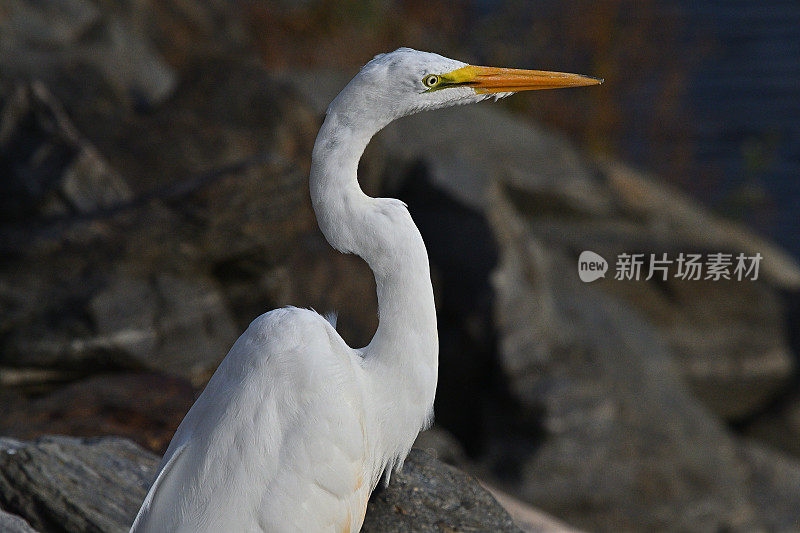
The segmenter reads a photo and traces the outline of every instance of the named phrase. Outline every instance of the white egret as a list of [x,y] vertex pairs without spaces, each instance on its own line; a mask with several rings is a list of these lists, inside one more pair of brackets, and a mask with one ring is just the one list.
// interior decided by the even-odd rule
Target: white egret
[[313,207],[323,234],[336,250],[361,256],[373,270],[377,287],[379,326],[368,346],[356,350],[347,345],[329,322],[313,311],[291,307],[274,310],[256,318],[231,349],[175,433],[131,530],[136,532],[267,531],[358,531],[363,523],[369,495],[382,476],[387,480],[391,471],[400,467],[417,435],[430,422],[437,381],[438,345],[436,317],[426,246],[403,201],[369,197],[362,192],[357,181],[357,163],[372,136],[391,121],[415,112],[503,97],[517,91],[598,84],[601,80],[573,74],[473,66],[435,54],[403,48],[371,59],[331,103],[313,149],[310,186]]

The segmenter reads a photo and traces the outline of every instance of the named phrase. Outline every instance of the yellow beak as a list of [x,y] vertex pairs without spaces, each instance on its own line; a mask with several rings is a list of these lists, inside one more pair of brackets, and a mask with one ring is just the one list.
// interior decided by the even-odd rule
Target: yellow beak
[[524,91],[595,85],[603,83],[603,79],[576,74],[546,71],[474,66],[470,65],[441,76],[443,83],[441,84],[442,88],[456,85],[472,87],[476,93],[492,93]]

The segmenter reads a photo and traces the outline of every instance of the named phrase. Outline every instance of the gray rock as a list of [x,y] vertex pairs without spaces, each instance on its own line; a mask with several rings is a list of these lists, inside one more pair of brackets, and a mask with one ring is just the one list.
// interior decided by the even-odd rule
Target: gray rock
[[526,533],[581,533],[579,530],[575,529],[520,500],[495,488],[483,484],[491,494],[509,513],[516,524]]
[[752,439],[757,440],[796,457],[800,457],[800,392],[793,392],[781,398],[780,403],[772,406],[771,410],[751,419],[741,427],[744,434]]
[[178,75],[155,50],[147,36],[141,29],[137,28],[134,21],[109,17],[105,30],[107,40],[95,50],[89,51],[88,57],[101,56],[98,65],[111,85],[118,87],[121,93],[133,99],[138,106],[153,107],[164,101],[171,95],[178,83]]
[[[518,526],[526,533],[578,533],[578,531],[515,497],[481,481],[481,485],[495,498],[510,515],[514,522]],[[419,434],[414,444],[414,448],[423,452],[440,461],[468,472],[475,471],[480,473],[480,467],[470,461],[458,440],[444,429],[435,426]],[[480,480],[484,476],[478,476]]]
[[67,375],[71,372],[96,372],[105,369],[144,369],[184,377],[197,386],[205,382],[232,345],[239,333],[218,285],[204,275],[182,276],[162,274],[151,283],[134,276],[111,276],[108,285],[102,286],[102,274],[94,281],[99,286],[75,287],[92,294],[84,304],[76,307],[74,300],[64,312],[60,329],[35,327],[15,330],[6,341],[6,349],[0,361],[8,366],[62,369]]
[[31,80],[40,79],[51,82],[63,75],[65,69],[79,65],[97,72],[122,100],[139,106],[153,106],[165,100],[172,92],[177,84],[177,74],[161,57],[142,28],[134,9],[98,9],[93,3],[80,0],[59,0],[52,2],[39,2],[14,0],[0,23],[0,63],[3,69],[14,72],[23,79]]
[[711,249],[735,249],[753,254],[757,252],[762,254],[761,274],[774,286],[786,290],[800,289],[800,267],[794,258],[776,245],[741,225],[714,215],[684,194],[655,178],[633,169],[617,161],[604,160],[599,163],[607,185],[620,210],[641,221],[646,228],[673,235],[688,244]]
[[95,294],[89,302],[89,308],[99,336],[105,337],[117,345],[119,349],[128,353],[133,357],[142,360],[152,357],[158,346],[159,334],[157,328],[157,321],[159,313],[159,302],[156,290],[149,282],[143,279],[129,276],[114,276],[104,289]]
[[158,320],[160,345],[149,365],[170,373],[187,376],[195,385],[202,383],[210,376],[238,336],[238,332],[221,293],[210,280],[197,279],[189,280],[167,275],[157,276],[156,285],[161,304]]
[[59,214],[70,212],[87,213],[112,206],[131,199],[131,192],[123,178],[112,169],[91,143],[82,137],[57,100],[41,82],[17,83],[8,88],[5,95],[0,94],[0,156],[9,170],[2,185],[3,199],[0,205],[3,209],[2,219]]
[[4,15],[0,22],[0,51],[26,46],[33,47],[51,48],[73,44],[99,19],[100,13],[93,3],[87,0],[53,0],[46,2],[35,2],[24,0],[11,0],[4,2]]
[[504,253],[495,280],[502,361],[515,395],[529,407],[541,407],[545,434],[542,442],[530,442],[526,452],[522,446],[514,468],[503,464],[511,458],[509,448],[499,442],[495,457],[485,459],[487,468],[527,501],[581,528],[607,530],[748,530],[761,524],[757,511],[747,497],[744,468],[735,454],[735,443],[716,420],[688,394],[667,346],[637,312],[591,285],[582,284],[573,274],[571,261],[545,248],[506,199],[497,197],[493,217]]
[[201,384],[215,368],[237,337],[238,332],[221,292],[209,278],[186,278],[163,274],[152,284],[138,277],[118,276],[112,279],[106,289],[95,295],[89,304],[98,332],[98,339],[103,339],[116,351],[133,360],[142,367],[185,377],[196,384]]
[[506,511],[477,481],[460,471],[436,460],[431,456],[419,450],[412,450],[401,472],[394,474],[388,487],[377,489],[371,498],[362,531],[366,533],[372,532],[389,533],[422,533],[448,531],[475,531],[516,532],[520,531]]
[[[61,437],[45,437],[30,443],[0,437],[0,506],[24,517],[40,531],[108,532],[127,531],[145,495],[158,464],[158,458],[129,441],[112,437],[88,439]],[[412,450],[402,471],[394,475],[388,488],[378,490],[369,503],[363,532],[396,532],[481,531],[512,532],[520,531],[503,508],[474,479],[418,450]]]
[[[88,105],[93,97],[81,90],[64,91],[81,137],[114,168],[122,169],[135,190],[150,200],[98,206],[103,209],[73,217],[69,212],[74,207],[58,204],[61,218],[32,224],[9,210],[20,206],[13,196],[0,194],[0,203],[8,198],[10,224],[0,229],[0,247],[12,252],[0,269],[0,366],[82,373],[135,368],[167,371],[201,383],[252,319],[273,307],[290,304],[323,310],[343,309],[342,333],[352,344],[367,344],[377,315],[373,279],[363,262],[330,250],[319,233],[308,201],[307,174],[308,156],[319,123],[313,112],[286,87],[271,80],[258,63],[214,57],[201,59],[187,68],[187,81],[169,105],[145,114],[125,114],[113,105]],[[26,177],[42,178],[42,170],[25,157],[12,162]],[[197,178],[199,171],[232,166],[233,171]],[[37,193],[27,216],[42,212],[42,195]],[[347,303],[354,301],[365,302],[355,309]],[[94,192],[103,198],[103,185]]]
[[36,533],[36,530],[31,527],[25,520],[18,516],[6,512],[0,509],[0,531],[7,533]]
[[53,436],[29,442],[0,438],[0,506],[25,518],[32,526],[41,531],[110,532],[124,532],[128,530],[145,495],[158,461],[157,457],[127,440],[113,437],[86,439]]
[[468,458],[460,442],[451,434],[447,431],[439,427],[435,426],[424,431],[420,432],[415,441],[413,447],[423,451],[437,459],[447,464],[459,467],[468,464]]
[[739,454],[746,466],[748,488],[751,500],[762,518],[767,531],[784,532],[797,531],[800,521],[800,508],[798,504],[800,489],[800,463],[794,458],[788,457],[755,442],[747,441],[740,445]]

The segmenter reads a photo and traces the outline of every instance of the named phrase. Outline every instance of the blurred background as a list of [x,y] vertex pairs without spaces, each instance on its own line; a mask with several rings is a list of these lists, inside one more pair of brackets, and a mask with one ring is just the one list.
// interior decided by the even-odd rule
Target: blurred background
[[[800,4],[784,0],[512,1],[371,0],[365,1],[1,0],[0,16],[0,435],[28,439],[47,434],[124,436],[162,454],[175,428],[239,333],[261,312],[289,304],[339,312],[339,329],[350,345],[364,346],[376,328],[375,282],[363,261],[333,252],[318,231],[308,197],[310,151],[327,104],[367,60],[403,45],[478,64],[575,72],[606,78],[600,87],[522,94],[500,102],[409,117],[390,126],[371,142],[360,165],[360,182],[367,193],[406,200],[429,247],[440,323],[441,364],[435,426],[417,444],[531,506],[587,531],[800,531],[800,179]],[[731,253],[763,256],[757,281],[614,280],[613,260],[621,253]],[[577,278],[577,258],[582,250],[596,251],[613,265],[606,278],[586,285]]]

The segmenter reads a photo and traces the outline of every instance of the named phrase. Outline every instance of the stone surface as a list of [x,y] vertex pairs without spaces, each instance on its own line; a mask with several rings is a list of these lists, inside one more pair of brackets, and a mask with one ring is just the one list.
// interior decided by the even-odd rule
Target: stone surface
[[739,455],[747,466],[746,471],[747,481],[751,500],[761,516],[766,530],[783,532],[796,531],[800,522],[800,507],[797,495],[800,490],[800,464],[796,459],[785,456],[756,442],[746,441],[740,446]]
[[23,0],[9,0],[4,3],[4,16],[0,23],[0,47],[6,50],[15,47],[29,46],[50,47],[62,46],[74,43],[98,20],[100,14],[96,7],[89,0],[55,0],[45,3],[34,2]]
[[495,488],[484,485],[490,493],[509,513],[516,524],[526,533],[579,533],[579,530],[571,527],[524,502]]
[[759,413],[759,416],[753,417],[746,421],[741,427],[741,431],[748,436],[797,457],[800,457],[800,393],[795,392],[789,394],[778,403],[765,412]]
[[[152,283],[139,278],[117,277],[110,279],[104,288],[101,284],[105,276],[93,274],[96,288],[84,286],[73,289],[89,294],[76,310],[76,300],[53,301],[50,305],[66,305],[65,314],[73,316],[77,324],[63,323],[67,331],[39,330],[16,331],[6,343],[6,357],[0,357],[8,366],[60,367],[81,372],[96,370],[143,369],[185,377],[197,386],[205,382],[236,339],[238,331],[219,288],[213,281],[202,276],[186,277],[166,274],[158,275]],[[40,319],[46,319],[47,308],[39,311]]]
[[7,533],[34,533],[36,532],[25,520],[18,516],[6,512],[0,509],[0,531]]
[[401,472],[394,474],[388,487],[377,489],[371,498],[362,530],[366,533],[373,532],[389,533],[398,532],[430,533],[444,531],[486,531],[505,532],[520,531],[508,514],[486,490],[475,480],[454,468],[437,461],[431,456],[419,450],[412,450]]
[[439,427],[435,426],[424,431],[420,432],[415,441],[413,447],[423,451],[440,461],[453,466],[461,466],[467,464],[469,460],[461,444],[451,433]]
[[[498,192],[493,219],[504,251],[495,279],[502,359],[514,391],[526,404],[543,406],[545,435],[542,442],[532,442],[518,454],[515,469],[503,464],[509,460],[508,449],[500,446],[497,455],[484,458],[484,465],[513,492],[571,524],[590,529],[613,530],[650,530],[675,529],[697,531],[712,529],[750,530],[771,523],[770,510],[759,507],[749,492],[748,466],[737,453],[736,441],[713,416],[689,395],[668,345],[634,308],[611,297],[598,287],[581,283],[575,275],[563,276],[574,260],[552,252],[537,237],[507,198]],[[783,498],[799,502],[796,492],[780,490]]]
[[19,82],[9,85],[0,98],[0,166],[5,176],[0,191],[3,195],[1,220],[28,219],[34,216],[49,216],[73,212],[86,213],[112,206],[131,199],[131,192],[125,180],[112,169],[91,143],[82,137],[58,101],[41,82],[26,83]]
[[[7,257],[1,268],[0,331],[9,332],[0,339],[0,365],[17,368],[58,370],[65,374],[128,369],[167,371],[201,385],[250,320],[273,307],[290,304],[327,310],[342,308],[342,334],[353,344],[366,344],[375,326],[374,280],[362,261],[330,251],[316,228],[307,193],[307,157],[318,123],[313,113],[289,91],[273,81],[258,63],[211,57],[189,63],[186,83],[170,105],[145,114],[127,112],[117,103],[105,106],[89,105],[94,97],[82,89],[58,89],[67,99],[63,106],[74,119],[82,144],[92,153],[102,153],[109,168],[120,168],[139,196],[138,200],[99,204],[74,217],[76,207],[49,200],[48,189],[11,191],[2,197],[16,207],[24,194],[33,207],[26,216],[46,212],[44,222],[15,215],[0,230],[0,245]],[[6,164],[20,175],[43,179],[41,168],[23,152],[8,149]],[[69,173],[63,165],[48,169],[57,184]],[[39,128],[37,143],[55,143],[46,129]],[[359,309],[344,305],[352,300],[365,302]],[[299,168],[286,165],[303,154]]]
[[[111,437],[88,439],[61,437],[44,437],[30,443],[0,437],[0,506],[27,519],[39,531],[111,532],[128,530],[158,465],[158,458],[125,439]],[[370,502],[363,531],[388,533],[395,532],[483,531],[509,532],[519,531],[507,513],[476,480],[418,450],[413,450],[401,472],[394,475],[389,486],[376,492]]]
[[161,275],[156,278],[155,286],[161,304],[157,326],[161,341],[158,349],[151,354],[158,362],[147,365],[152,368],[158,366],[164,371],[178,375],[187,375],[194,384],[204,383],[222,359],[238,336],[238,332],[221,293],[212,281],[204,279],[188,280],[173,276]]
[[128,530],[142,501],[158,463],[157,457],[127,440],[119,438],[81,439],[55,436],[27,442],[4,438],[0,439],[0,507],[23,517],[38,531],[123,532]]
[[2,39],[0,39],[0,66],[6,71],[30,80],[39,79],[49,83],[67,74],[67,64],[75,70],[90,69],[98,74],[105,84],[130,105],[152,106],[164,101],[173,91],[177,83],[177,75],[158,52],[142,30],[132,5],[130,11],[98,8],[95,3],[81,0],[61,0],[45,3],[22,0],[13,0],[4,10]]

